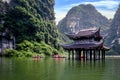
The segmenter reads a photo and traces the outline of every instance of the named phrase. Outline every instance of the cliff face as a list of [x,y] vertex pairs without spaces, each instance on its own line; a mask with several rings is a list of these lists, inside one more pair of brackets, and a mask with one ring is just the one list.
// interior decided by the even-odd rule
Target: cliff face
[[[107,40],[109,44],[112,45],[112,53],[116,54],[120,54],[120,49],[119,51],[120,47],[120,4],[118,9],[118,11],[117,9],[115,16],[114,14],[114,18],[110,27],[108,38],[108,40]],[[110,44],[110,43],[111,43],[112,44]]]
[[[2,23],[3,27],[1,25],[0,28],[2,28],[1,31],[5,29],[6,28],[10,31],[8,32],[14,34],[16,38],[16,42],[19,43],[20,43],[25,40],[31,41],[35,41],[39,42],[41,41],[45,42],[45,43],[57,48],[58,42],[57,44],[58,32],[54,22],[55,17],[54,16],[54,0],[3,0],[1,1],[0,2],[1,3],[0,10],[2,10],[4,12],[3,10],[8,10],[2,15],[1,13],[0,18],[5,23]],[[6,6],[7,9],[3,9],[1,8],[5,8],[1,6]]]
[[9,7],[7,3],[3,1],[0,1],[0,33],[1,33],[4,27],[4,21],[5,15],[8,11],[8,7]]
[[119,10],[117,10],[113,20],[110,28],[110,33],[111,31],[110,35],[114,33],[114,38],[120,38],[120,5],[118,9]]
[[102,31],[102,33],[107,33],[105,32],[109,29],[108,25],[109,27],[109,20],[105,17],[100,14],[95,8],[95,7],[90,4],[86,5],[81,5],[74,7],[71,9],[70,10],[64,19],[59,22],[58,27],[59,31],[62,33],[68,32],[69,33],[75,33],[82,29],[85,29],[94,27],[98,27],[98,28],[100,27]]

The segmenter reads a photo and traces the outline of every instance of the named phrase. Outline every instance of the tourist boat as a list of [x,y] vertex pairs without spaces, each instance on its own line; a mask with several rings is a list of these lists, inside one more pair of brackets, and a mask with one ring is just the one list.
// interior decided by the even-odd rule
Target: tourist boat
[[63,56],[64,57],[58,56],[60,57],[52,57],[55,58],[67,58]]
[[66,58],[66,57],[58,55],[54,55],[53,58]]
[[36,55],[38,56],[34,56],[31,58],[41,58],[43,57]]

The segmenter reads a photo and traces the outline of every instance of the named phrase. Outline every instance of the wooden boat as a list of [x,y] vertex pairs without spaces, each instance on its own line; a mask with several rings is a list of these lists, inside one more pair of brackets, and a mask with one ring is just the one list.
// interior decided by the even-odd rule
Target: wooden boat
[[43,58],[40,56],[34,56],[31,58]]
[[56,55],[54,55],[53,58],[65,58],[67,57]]

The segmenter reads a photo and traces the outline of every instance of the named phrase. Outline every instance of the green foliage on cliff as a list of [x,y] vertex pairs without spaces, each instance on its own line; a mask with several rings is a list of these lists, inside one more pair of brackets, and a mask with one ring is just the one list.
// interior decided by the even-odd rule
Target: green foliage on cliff
[[54,4],[53,1],[47,0],[28,0],[30,1],[22,0],[12,0],[14,1],[13,5],[14,4],[10,9],[5,20],[5,26],[9,28],[9,30],[10,30],[15,34],[17,41],[17,43],[19,43],[23,41],[24,40],[30,40],[28,41],[34,40],[39,42],[40,41],[46,41],[44,42],[53,46],[57,47],[57,45],[52,45],[57,43],[57,36],[58,36],[56,27],[55,26],[54,20],[54,16],[52,8]]
[[44,42],[40,42],[40,43],[32,41],[32,42],[24,40],[22,43],[18,44],[17,44],[16,48],[17,46],[16,50],[11,50],[7,49],[6,52],[5,56],[14,56],[21,57],[22,56],[29,57],[37,55],[41,56],[46,55],[51,56],[56,53],[59,53],[59,51],[58,51],[50,46],[50,45],[45,44]]
[[0,34],[3,29],[2,19],[4,18],[4,15],[2,11],[3,9],[3,4],[1,0],[0,1]]
[[[8,28],[9,32],[14,34],[16,38],[16,43],[18,44],[16,49],[18,50],[16,51],[24,51],[34,53],[44,53],[50,55],[51,55],[54,49],[56,49],[56,51],[60,49],[60,47],[58,43],[58,33],[57,29],[55,25],[54,18],[55,20],[54,13],[54,7],[53,9],[54,4],[54,0],[11,0],[11,2],[7,5],[9,5],[9,9],[7,11],[5,15],[4,13],[4,19],[5,23],[4,24],[4,28]],[[39,45],[38,46],[37,50],[35,52],[35,44]],[[25,42],[24,42],[25,40],[28,41],[26,46],[24,46]],[[8,53],[11,51],[7,50],[7,54]],[[14,49],[13,52],[15,51]],[[44,42],[44,46],[43,44]],[[27,46],[29,47],[26,47]]]

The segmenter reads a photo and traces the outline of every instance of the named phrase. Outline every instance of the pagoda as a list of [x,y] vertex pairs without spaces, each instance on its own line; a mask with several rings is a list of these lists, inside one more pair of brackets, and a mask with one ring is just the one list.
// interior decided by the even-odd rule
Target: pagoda
[[70,37],[68,38],[74,41],[73,42],[69,44],[66,44],[62,45],[63,48],[68,51],[68,59],[72,58],[73,59],[77,59],[81,60],[81,59],[85,60],[89,59],[91,60],[95,60],[100,59],[98,60],[103,59],[101,60],[105,59],[105,51],[109,51],[107,50],[111,49],[105,46],[104,45],[104,36],[103,38],[100,34],[100,27],[99,29],[95,28],[90,28],[92,29],[88,29],[80,30],[78,33],[74,34],[68,34],[67,32],[66,36]]

